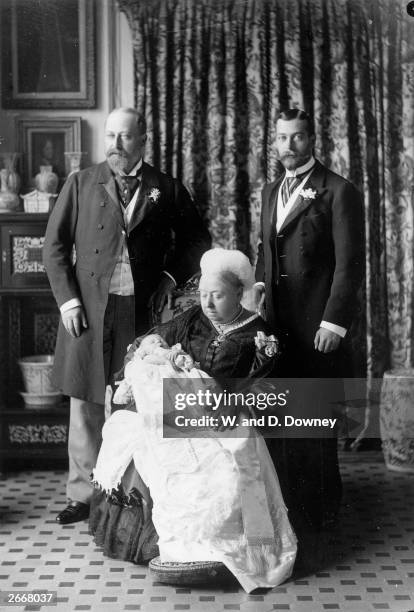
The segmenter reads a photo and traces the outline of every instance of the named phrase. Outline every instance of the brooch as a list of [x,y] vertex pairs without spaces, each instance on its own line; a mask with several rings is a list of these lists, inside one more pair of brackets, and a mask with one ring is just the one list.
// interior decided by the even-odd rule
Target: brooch
[[225,334],[220,334],[219,332],[219,334],[214,340],[212,343],[212,347],[213,346],[216,348],[220,347],[220,345],[224,342],[226,338]]
[[152,188],[148,195],[148,198],[154,203],[156,203],[158,200],[161,194],[160,190],[159,189],[154,187],[155,188]]
[[277,338],[273,334],[269,336],[265,336],[264,332],[258,331],[255,340],[255,344],[257,348],[261,351],[263,351],[266,356],[270,358],[278,354],[279,350],[279,342]]

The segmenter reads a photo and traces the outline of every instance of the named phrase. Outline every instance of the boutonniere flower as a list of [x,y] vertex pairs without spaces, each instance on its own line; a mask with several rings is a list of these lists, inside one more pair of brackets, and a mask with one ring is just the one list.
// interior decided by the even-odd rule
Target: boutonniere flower
[[267,337],[264,332],[258,331],[255,339],[255,343],[256,347],[268,357],[272,357],[279,353],[279,342],[277,338],[273,334]]
[[161,194],[160,190],[159,189],[154,187],[155,188],[152,188],[148,195],[148,198],[154,203],[156,203],[158,201]]
[[317,195],[317,191],[310,188],[306,189],[301,190],[300,195],[301,196],[306,200],[313,200],[315,199]]

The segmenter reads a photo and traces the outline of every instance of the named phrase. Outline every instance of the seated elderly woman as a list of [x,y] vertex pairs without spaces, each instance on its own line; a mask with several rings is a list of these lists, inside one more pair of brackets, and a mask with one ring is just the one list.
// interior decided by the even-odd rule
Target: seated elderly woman
[[[163,405],[163,383],[169,378],[180,391],[190,392],[213,386],[234,390],[241,381],[258,380],[274,372],[278,356],[278,343],[258,314],[246,310],[241,304],[243,293],[253,286],[253,272],[247,257],[238,251],[214,249],[204,254],[200,263],[202,274],[199,285],[200,303],[176,318],[151,330],[151,334],[136,340],[129,349],[121,383],[114,400],[128,404],[129,410],[117,410],[104,425],[102,446],[94,473],[94,480],[101,490],[95,494],[91,507],[90,530],[107,555],[142,564],[159,554],[162,562],[180,562],[218,561],[226,566],[248,593],[259,587],[275,587],[290,576],[296,553],[296,539],[289,523],[275,470],[262,437],[249,425],[243,425],[238,406],[219,406],[208,426],[181,438],[176,428],[167,438],[165,425],[175,421],[176,408]],[[238,417],[240,427],[231,429],[221,417]],[[203,405],[193,407],[193,415],[213,415]]]

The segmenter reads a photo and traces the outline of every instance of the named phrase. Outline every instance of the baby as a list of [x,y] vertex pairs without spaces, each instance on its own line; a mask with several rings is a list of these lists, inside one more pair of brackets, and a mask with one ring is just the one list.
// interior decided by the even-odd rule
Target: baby
[[[144,362],[156,365],[165,365],[170,363],[175,371],[190,371],[195,365],[191,357],[184,351],[179,343],[170,348],[164,339],[158,334],[149,334],[143,338],[139,347],[134,353],[132,360],[140,359]],[[133,396],[131,387],[127,381],[124,379],[118,383],[118,388],[113,398],[114,404],[126,404],[133,400]]]

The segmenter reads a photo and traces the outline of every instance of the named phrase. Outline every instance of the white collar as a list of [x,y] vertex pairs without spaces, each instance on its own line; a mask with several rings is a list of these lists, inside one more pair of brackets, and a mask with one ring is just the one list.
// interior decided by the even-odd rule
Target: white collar
[[141,157],[140,159],[136,164],[131,170],[128,174],[128,175],[121,171],[118,173],[122,176],[135,176],[140,169],[141,169],[143,161]]
[[304,174],[305,173],[312,169],[315,164],[315,159],[312,155],[311,158],[303,165],[293,170],[290,170],[286,169],[286,171],[285,176],[290,178],[291,177],[295,177],[298,175]]

